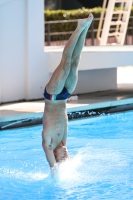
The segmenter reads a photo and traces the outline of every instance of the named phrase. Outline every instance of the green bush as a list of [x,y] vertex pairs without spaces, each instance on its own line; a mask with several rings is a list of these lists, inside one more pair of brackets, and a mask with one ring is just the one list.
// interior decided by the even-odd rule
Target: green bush
[[46,21],[59,20],[66,20],[75,19],[84,18],[88,16],[90,12],[91,13],[92,12],[93,13],[95,17],[99,17],[102,9],[101,7],[96,7],[98,8],[88,9],[85,8],[73,10],[46,10],[44,11],[45,19]]
[[[49,21],[64,20],[70,20],[82,18],[88,17],[89,13],[93,13],[95,19],[100,17],[102,9],[101,7],[95,7],[97,8],[89,9],[85,8],[73,10],[45,10],[44,13],[45,21]],[[69,23],[62,22],[62,23],[55,24],[51,24],[50,27],[50,32],[65,32],[72,31],[76,28],[77,22]],[[51,38],[52,40],[56,40],[57,38],[58,37],[58,40],[68,39],[69,36],[67,35],[59,35],[61,36],[52,36]],[[94,21],[94,29],[96,29],[98,28],[99,20],[95,20],[97,21]],[[45,25],[45,31],[47,34],[47,25]],[[133,17],[133,6],[132,8],[131,14]],[[114,8],[117,9],[119,8]]]

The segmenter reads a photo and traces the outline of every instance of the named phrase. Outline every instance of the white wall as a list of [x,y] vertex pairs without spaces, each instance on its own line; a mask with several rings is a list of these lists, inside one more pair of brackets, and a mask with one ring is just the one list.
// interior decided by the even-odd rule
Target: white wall
[[15,1],[16,0],[12,1],[1,2],[0,9],[0,28],[1,26],[0,35],[0,62],[0,78],[1,102],[8,101],[10,101],[21,99],[24,97],[25,90],[23,85],[23,81],[25,73],[24,69],[25,63],[25,31],[24,33],[25,27],[25,11],[24,13],[25,5],[25,1],[19,1],[21,0]]
[[44,45],[44,14],[43,16],[44,8],[44,0],[1,0],[0,3],[0,65],[0,103],[5,102],[16,101],[24,99],[37,99],[43,97],[44,84],[45,85],[48,79],[48,75],[47,68],[45,68]]
[[27,9],[26,30],[27,30],[26,37],[26,75],[27,79],[26,90],[26,99],[34,99],[43,98],[43,94],[45,85],[49,77],[48,71],[45,59],[44,50],[44,1],[42,0],[28,0],[26,5]]
[[91,92],[103,91],[115,89],[117,88],[117,69],[115,68],[109,69],[111,68],[106,68],[108,69],[99,69],[89,70],[79,71],[78,74],[78,80],[77,85],[73,94],[81,94]]
[[[133,45],[129,45],[131,46],[96,46],[84,47],[83,49],[81,58],[79,66],[79,71],[88,70],[100,69],[115,68],[119,66],[129,66],[133,65]],[[58,64],[60,60],[62,55],[63,47],[45,47],[45,51],[48,55],[49,53],[49,72],[52,73]]]

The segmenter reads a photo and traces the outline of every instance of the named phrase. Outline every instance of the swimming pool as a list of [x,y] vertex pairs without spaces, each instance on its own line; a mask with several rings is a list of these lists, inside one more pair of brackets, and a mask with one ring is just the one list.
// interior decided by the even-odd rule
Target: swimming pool
[[71,158],[70,162],[63,164],[60,169],[58,178],[54,179],[49,175],[49,168],[44,155],[41,145],[41,134],[42,126],[37,126],[12,130],[0,131],[0,199],[4,199],[9,200],[9,199],[16,200],[20,199],[25,200],[30,199],[34,200],[47,199],[92,199],[97,200],[102,199],[127,199],[133,199],[133,121],[133,111],[128,112],[91,118],[89,118],[69,122],[68,147]]

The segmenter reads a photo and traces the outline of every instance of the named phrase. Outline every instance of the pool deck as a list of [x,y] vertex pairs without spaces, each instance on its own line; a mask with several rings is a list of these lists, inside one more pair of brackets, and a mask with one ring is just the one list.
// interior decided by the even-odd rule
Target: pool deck
[[[67,110],[68,114],[74,112],[84,112],[88,110],[91,111],[98,109],[113,108],[115,108],[114,112],[120,111],[122,110],[117,108],[122,106],[123,110],[133,109],[133,89],[129,87],[130,88],[120,88],[116,90],[98,92],[83,94],[78,95],[78,99],[76,100],[71,100],[67,102]],[[5,127],[11,124],[18,123],[21,121],[35,121],[30,119],[38,119],[36,118],[42,119],[45,104],[43,99],[38,101],[32,101],[16,103],[2,104],[0,107],[0,128]],[[40,125],[40,120],[39,121],[38,125],[39,123]]]

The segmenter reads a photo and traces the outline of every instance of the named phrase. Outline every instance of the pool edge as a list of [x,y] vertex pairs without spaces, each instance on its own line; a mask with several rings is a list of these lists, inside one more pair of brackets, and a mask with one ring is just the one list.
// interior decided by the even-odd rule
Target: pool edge
[[[127,98],[129,99],[124,99],[112,101],[98,103],[92,104],[88,104],[81,106],[81,105],[79,106],[67,107],[68,119],[70,120],[82,118],[86,117],[99,116],[99,115],[112,113],[126,111],[133,110],[133,98]],[[15,117],[13,116],[3,118],[1,122],[0,120],[0,130],[4,130],[8,129],[17,128],[34,125],[42,124],[42,120],[43,112],[37,112],[39,113],[34,112],[32,113],[28,113],[16,116]]]

